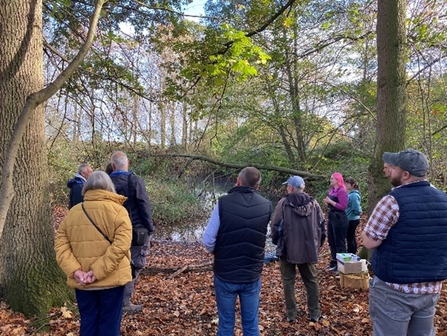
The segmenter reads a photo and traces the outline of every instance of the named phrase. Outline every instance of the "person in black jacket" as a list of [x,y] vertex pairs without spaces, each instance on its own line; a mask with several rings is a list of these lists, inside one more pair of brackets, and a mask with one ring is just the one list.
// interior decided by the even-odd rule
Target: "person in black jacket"
[[253,167],[247,167],[240,172],[235,187],[230,190],[228,194],[220,198],[212,214],[202,240],[205,247],[209,252],[214,254],[214,285],[219,318],[218,335],[233,335],[235,320],[235,305],[238,295],[240,301],[243,335],[259,335],[258,318],[259,298],[261,287],[261,276],[264,260],[264,255],[267,227],[272,211],[272,206],[270,201],[259,195],[256,191],[259,187],[261,178],[259,170]]
[[74,177],[67,182],[67,187],[70,188],[69,199],[69,210],[75,205],[79,203],[83,202],[83,197],[82,190],[85,183],[88,178],[93,170],[89,164],[84,163],[78,166],[78,170]]
[[[134,291],[134,286],[139,274],[146,264],[146,260],[149,253],[150,239],[151,235],[154,231],[151,206],[145,184],[142,178],[136,175],[132,171],[128,171],[129,161],[127,156],[124,152],[118,151],[112,154],[111,160],[113,171],[110,176],[115,186],[117,193],[128,198],[123,205],[127,210],[131,219],[133,230],[133,237],[131,249],[131,255],[134,277],[133,281],[128,283],[125,288],[123,303],[123,312],[127,312],[132,313],[140,311],[143,305],[136,305],[129,302]],[[136,239],[136,233],[145,232],[143,240]]]

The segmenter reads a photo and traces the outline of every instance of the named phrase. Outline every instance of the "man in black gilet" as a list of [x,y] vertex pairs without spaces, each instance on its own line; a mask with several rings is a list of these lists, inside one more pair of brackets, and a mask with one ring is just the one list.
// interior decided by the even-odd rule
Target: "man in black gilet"
[[260,172],[255,167],[246,167],[239,174],[235,187],[231,189],[227,195],[220,198],[214,209],[203,237],[203,244],[208,251],[214,254],[214,284],[219,318],[218,335],[233,335],[235,320],[235,305],[238,295],[240,301],[242,326],[244,335],[259,335],[258,318],[259,298],[261,287],[261,276],[264,260],[264,253],[267,228],[272,212],[272,206],[270,201],[259,195],[256,191],[259,187],[261,179]]

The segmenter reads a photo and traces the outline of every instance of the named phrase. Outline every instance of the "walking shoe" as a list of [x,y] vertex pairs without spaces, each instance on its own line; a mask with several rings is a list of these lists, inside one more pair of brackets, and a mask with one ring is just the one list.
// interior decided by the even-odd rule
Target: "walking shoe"
[[286,317],[287,321],[287,322],[291,323],[295,321],[295,319],[290,317]]
[[326,269],[326,271],[336,271],[337,270],[337,266],[333,266],[329,265]]
[[123,306],[123,313],[132,313],[130,314],[136,313],[142,310],[142,305],[135,305],[131,303],[130,303]]
[[320,316],[315,318],[316,317],[309,317],[309,321],[312,322],[316,323],[317,322],[321,319],[321,314]]

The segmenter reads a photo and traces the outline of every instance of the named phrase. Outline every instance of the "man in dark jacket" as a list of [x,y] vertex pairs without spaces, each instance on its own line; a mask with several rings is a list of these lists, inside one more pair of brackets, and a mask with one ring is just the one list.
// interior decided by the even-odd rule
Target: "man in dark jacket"
[[369,296],[369,310],[373,326],[373,336],[396,335],[435,335],[433,320],[442,289],[442,283],[447,277],[447,195],[431,185],[427,179],[428,161],[425,155],[417,150],[409,149],[396,153],[384,152],[383,157],[384,162],[390,165],[389,177],[394,188],[377,203],[361,235],[365,248],[374,249],[372,256],[371,263],[375,275],[370,283]]
[[296,271],[297,266],[305,286],[307,293],[309,316],[310,321],[315,322],[319,320],[321,316],[317,271],[315,265],[318,261],[318,250],[324,240],[324,217],[320,206],[317,201],[303,191],[305,186],[304,180],[299,176],[292,176],[286,182],[288,195],[280,200],[276,206],[272,220],[272,240],[277,246],[277,255],[280,260],[280,268],[282,277],[286,308],[286,315],[287,321],[292,322],[297,318],[297,312],[294,288]]
[[240,301],[242,326],[244,335],[259,335],[258,318],[259,298],[261,287],[261,273],[263,268],[266,233],[272,210],[271,202],[255,192],[259,187],[261,179],[259,170],[253,167],[246,167],[239,174],[235,187],[231,189],[227,195],[220,198],[214,209],[203,236],[203,244],[208,251],[214,254],[214,284],[219,318],[218,335],[233,335],[235,320],[235,303],[238,296]]
[[[113,171],[110,176],[115,186],[116,192],[121,195],[128,197],[123,205],[127,210],[132,223],[134,237],[133,238],[131,249],[131,257],[133,265],[135,278],[125,286],[123,305],[123,312],[128,312],[132,313],[140,311],[143,307],[140,305],[134,305],[129,301],[134,291],[134,286],[137,279],[138,275],[145,266],[147,257],[149,253],[150,237],[154,231],[151,206],[145,184],[141,177],[128,170],[129,162],[127,155],[124,152],[118,151],[112,154],[111,160]],[[147,236],[141,244],[135,242],[135,230],[142,230],[147,229]]]
[[69,197],[69,210],[75,205],[79,203],[83,202],[83,198],[82,191],[84,185],[86,181],[92,172],[93,170],[89,164],[84,163],[78,166],[78,170],[74,177],[68,181],[67,186],[70,190]]

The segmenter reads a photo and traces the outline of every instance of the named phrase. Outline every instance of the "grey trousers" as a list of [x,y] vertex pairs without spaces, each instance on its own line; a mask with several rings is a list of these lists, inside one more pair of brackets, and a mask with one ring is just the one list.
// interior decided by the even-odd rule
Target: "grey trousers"
[[370,282],[369,297],[369,310],[371,319],[373,323],[373,336],[386,336],[390,335],[397,336],[435,336],[434,321],[434,316],[437,303],[441,294],[416,294],[400,292],[392,288],[375,276]]
[[298,268],[306,289],[307,295],[307,305],[310,317],[314,319],[319,319],[321,315],[319,300],[319,292],[317,272],[314,264],[294,264],[288,263],[284,257],[280,257],[280,268],[282,276],[286,310],[287,317],[294,320],[297,316],[297,312],[295,294],[295,287],[296,268]]
[[147,240],[143,246],[131,246],[131,258],[136,270],[136,277],[130,282],[126,284],[124,290],[123,305],[126,305],[130,303],[130,300],[134,292],[134,286],[138,279],[139,274],[146,264],[147,257],[150,251],[150,246],[151,236],[148,236]]

